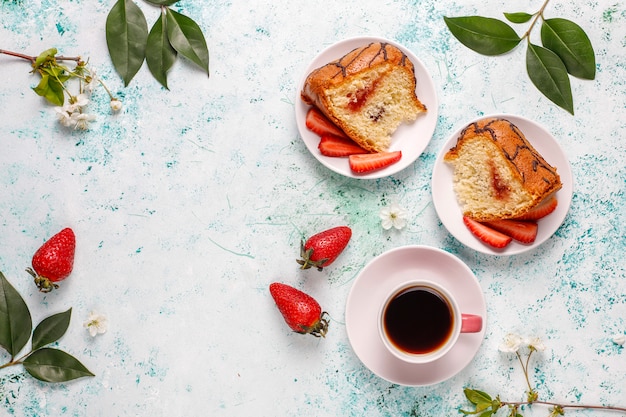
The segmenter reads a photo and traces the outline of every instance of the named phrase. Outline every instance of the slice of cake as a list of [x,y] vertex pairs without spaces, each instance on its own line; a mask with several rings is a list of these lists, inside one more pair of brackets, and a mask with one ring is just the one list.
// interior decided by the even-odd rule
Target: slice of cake
[[464,129],[457,140],[457,144],[444,155],[444,161],[454,166],[453,186],[464,215],[481,222],[499,219],[511,219],[521,217],[559,190],[562,185],[556,168],[550,165],[527,140],[522,132],[510,121],[504,119],[488,118],[471,124]]
[[362,147],[371,152],[380,152],[388,150],[391,142],[391,136],[402,122],[413,122],[420,113],[426,112],[426,107],[420,102],[415,93],[416,83],[413,64],[401,50],[391,44],[376,42],[353,50],[341,58],[312,71],[307,77],[301,95],[303,101],[318,108],[349,137]]

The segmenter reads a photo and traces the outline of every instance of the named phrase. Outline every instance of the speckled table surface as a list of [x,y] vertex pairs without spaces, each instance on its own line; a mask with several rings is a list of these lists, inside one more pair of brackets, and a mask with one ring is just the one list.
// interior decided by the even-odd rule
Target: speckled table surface
[[[523,46],[500,57],[483,57],[462,46],[446,29],[442,16],[482,15],[500,18],[502,12],[535,11],[542,2],[439,0],[260,2],[183,0],[174,7],[199,22],[210,49],[210,79],[180,59],[170,72],[169,91],[160,87],[144,66],[127,88],[114,71],[105,45],[104,22],[112,1],[1,0],[0,48],[33,55],[55,46],[62,54],[86,56],[125,106],[119,114],[110,114],[106,94],[94,94],[92,106],[98,115],[88,132],[69,130],[58,124],[53,110],[29,89],[38,82],[22,60],[0,55],[0,269],[29,304],[34,321],[73,307],[71,326],[56,346],[77,356],[96,376],[52,385],[35,381],[19,366],[0,370],[0,414],[19,416],[449,416],[468,406],[462,388],[477,388],[509,400],[524,400],[525,382],[514,358],[497,350],[507,332],[540,337],[548,348],[532,360],[530,373],[543,401],[626,405],[626,350],[612,338],[626,334],[626,287],[624,265],[626,226],[626,4],[621,1],[551,1],[545,15],[572,19],[585,29],[596,50],[597,74],[595,81],[572,80],[575,117],[555,106],[537,92],[525,72]],[[328,45],[354,36],[378,36],[398,42],[419,57],[431,75],[439,100],[437,125],[428,147],[412,165],[391,177],[374,180],[349,179],[324,168],[307,150],[297,129],[294,111],[300,81],[309,62]],[[446,230],[433,207],[430,181],[436,157],[450,134],[471,119],[490,113],[512,113],[538,122],[556,138],[570,162],[574,179],[572,204],[562,225],[548,241],[528,252],[512,256],[485,255],[463,245]],[[393,384],[371,372],[354,354],[345,327],[345,305],[351,286],[365,264],[382,252],[405,245],[425,245],[443,249],[461,259],[475,274],[484,295],[488,317],[484,340],[470,364],[445,382],[418,387]],[[70,225],[78,239],[74,273],[55,292],[40,294],[24,271],[35,249],[52,234]],[[330,330],[325,340],[289,332],[267,290],[272,281],[284,281],[313,295],[331,316]],[[322,272],[297,269],[300,238],[341,223],[353,228],[353,238],[339,260]],[[408,226],[401,230],[383,230],[378,213],[393,200],[408,210]],[[108,317],[108,332],[92,338],[81,325],[92,310]],[[568,415],[597,416],[603,411],[567,410]],[[548,408],[536,406],[524,415],[548,415]],[[140,2],[150,22],[158,10]]]

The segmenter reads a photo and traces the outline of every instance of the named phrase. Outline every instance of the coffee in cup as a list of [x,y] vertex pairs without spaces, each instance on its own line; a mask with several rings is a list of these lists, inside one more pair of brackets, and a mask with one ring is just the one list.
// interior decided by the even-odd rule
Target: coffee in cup
[[379,317],[379,330],[382,340],[389,351],[397,357],[404,361],[414,363],[426,363],[436,360],[444,355],[453,347],[461,333],[473,333],[482,331],[482,317],[478,315],[463,314],[449,291],[434,282],[419,280],[415,280],[401,285],[392,290],[381,306]]

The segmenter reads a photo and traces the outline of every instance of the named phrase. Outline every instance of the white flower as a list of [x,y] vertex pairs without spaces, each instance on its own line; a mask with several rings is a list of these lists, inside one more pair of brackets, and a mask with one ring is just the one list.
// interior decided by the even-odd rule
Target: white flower
[[97,72],[95,68],[90,68],[89,71],[89,81],[87,85],[84,87],[91,93],[96,88],[98,83],[99,83],[99,79],[97,75]]
[[110,106],[112,110],[112,111],[116,112],[121,110],[122,108],[122,103],[119,99],[115,98],[112,98],[110,102]]
[[73,106],[67,104],[62,107],[55,107],[54,110],[56,111],[57,115],[59,121],[62,125],[67,127],[72,126],[73,122],[72,123],[71,115],[73,111]]
[[106,332],[108,328],[108,319],[104,315],[96,313],[92,311],[89,315],[87,320],[82,325],[88,330],[90,335],[94,337],[98,334],[102,334]]
[[381,218],[382,222],[381,221],[382,226],[385,230],[389,230],[393,227],[399,230],[405,227],[407,223],[408,212],[403,208],[394,202],[388,207],[384,207],[380,212],[379,217]]
[[82,93],[76,96],[72,97],[70,101],[75,107],[76,108],[78,108],[86,106],[90,101],[87,96],[86,94]]
[[617,334],[613,336],[612,341],[616,344],[622,346],[626,343],[626,335],[622,334]]
[[545,351],[546,347],[543,343],[540,338],[536,337],[530,337],[532,338],[527,338],[525,342],[529,347],[530,348],[540,352]]
[[84,113],[73,113],[71,116],[72,125],[73,125],[75,129],[88,130],[89,126],[89,122],[95,120],[97,116],[93,115]]
[[514,353],[518,351],[523,341],[522,337],[514,333],[510,333],[505,336],[503,343],[499,347],[499,351],[507,353]]

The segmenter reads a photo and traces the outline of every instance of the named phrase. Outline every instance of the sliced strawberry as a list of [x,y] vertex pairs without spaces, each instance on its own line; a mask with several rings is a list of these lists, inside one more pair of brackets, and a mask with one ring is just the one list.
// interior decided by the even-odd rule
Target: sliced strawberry
[[318,109],[312,106],[308,111],[306,116],[305,123],[308,129],[320,136],[327,136],[329,135],[338,137],[347,138],[346,134],[338,127],[333,123]]
[[470,231],[473,234],[483,242],[495,248],[504,248],[512,241],[511,237],[497,231],[486,225],[472,219],[466,216],[463,216],[463,222]]
[[510,237],[519,242],[527,244],[533,243],[537,235],[538,228],[538,224],[534,221],[510,220],[497,220],[485,222],[483,223],[495,230],[505,234]]
[[332,157],[344,157],[355,154],[364,154],[368,152],[353,141],[349,139],[345,139],[334,136],[330,136],[322,136],[318,148],[322,155]]
[[553,196],[546,201],[542,202],[537,206],[521,216],[516,218],[518,220],[537,220],[542,218],[552,213],[556,208],[558,204],[557,198]]
[[401,159],[401,151],[395,151],[391,152],[384,152],[365,154],[349,155],[349,164],[352,171],[358,173],[365,173],[384,168],[397,162]]

